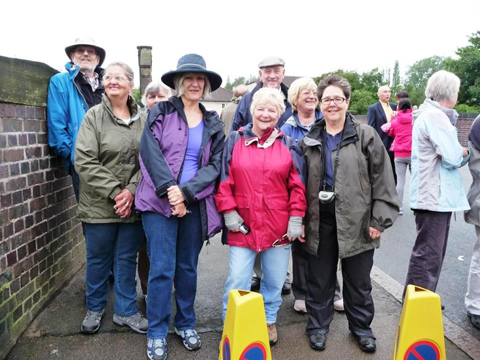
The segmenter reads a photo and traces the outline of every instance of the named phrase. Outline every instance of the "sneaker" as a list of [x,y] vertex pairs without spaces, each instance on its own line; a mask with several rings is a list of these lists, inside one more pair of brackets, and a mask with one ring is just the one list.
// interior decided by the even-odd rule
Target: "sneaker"
[[403,215],[403,208],[399,208],[399,215]]
[[295,300],[294,305],[294,310],[299,313],[302,314],[308,313],[307,312],[306,307],[305,300]]
[[154,339],[148,338],[147,341],[147,355],[148,359],[153,360],[166,360],[167,358],[167,344],[166,339]]
[[285,279],[284,283],[282,287],[282,295],[287,295],[291,293],[292,289],[292,287],[289,279]]
[[270,345],[272,346],[276,344],[278,339],[276,327],[276,324],[274,323],[272,324],[267,324],[268,334]]
[[343,312],[345,310],[344,307],[344,303],[343,299],[339,299],[339,300],[334,301],[334,310],[336,310],[338,312]]
[[127,317],[122,317],[114,314],[113,318],[113,322],[118,325],[123,326],[128,326],[134,331],[141,334],[146,334],[148,329],[148,320],[139,312],[131,316]]
[[87,311],[87,313],[82,323],[81,328],[81,332],[83,333],[92,334],[98,331],[100,327],[100,324],[104,314],[104,310],[103,310],[99,312],[91,311]]
[[467,313],[468,318],[469,318],[471,323],[476,329],[480,330],[480,315],[473,314],[469,313]]
[[182,338],[184,347],[188,350],[198,350],[201,346],[201,340],[199,336],[196,331],[197,330],[192,329],[182,330],[178,330],[175,326],[175,333],[178,335]]
[[258,292],[260,289],[260,284],[261,280],[258,277],[254,276],[251,279],[251,291]]

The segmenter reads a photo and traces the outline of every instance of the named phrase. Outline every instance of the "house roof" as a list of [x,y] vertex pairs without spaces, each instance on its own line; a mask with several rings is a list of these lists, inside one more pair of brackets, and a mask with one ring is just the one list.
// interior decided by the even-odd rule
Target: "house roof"
[[216,90],[210,93],[210,98],[206,100],[208,101],[217,102],[230,102],[233,96],[233,92],[222,87],[221,87]]

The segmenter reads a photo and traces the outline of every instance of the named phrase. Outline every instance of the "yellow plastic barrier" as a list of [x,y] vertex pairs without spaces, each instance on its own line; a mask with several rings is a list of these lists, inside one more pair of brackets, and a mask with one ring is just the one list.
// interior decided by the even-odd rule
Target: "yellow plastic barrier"
[[231,290],[229,296],[225,321],[220,348],[219,360],[272,360],[268,336],[263,298],[260,294],[254,292],[239,290]]
[[446,360],[445,346],[440,296],[435,293],[420,287],[408,284],[405,296],[400,322],[397,331],[393,356],[393,360]]

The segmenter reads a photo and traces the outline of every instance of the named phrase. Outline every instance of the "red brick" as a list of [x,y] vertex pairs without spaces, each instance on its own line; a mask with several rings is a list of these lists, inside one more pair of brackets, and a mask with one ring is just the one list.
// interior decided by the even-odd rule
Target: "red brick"
[[7,136],[8,146],[10,147],[14,147],[18,145],[18,140],[16,135],[9,135]]
[[36,158],[38,158],[42,156],[42,147],[38,146],[34,147],[30,147],[26,148],[25,153],[27,159]]
[[36,185],[44,182],[45,181],[43,172],[39,172],[41,173],[37,173],[29,174],[27,177],[29,187],[30,186]]
[[27,254],[27,247],[28,246],[24,245],[17,249],[17,255],[18,261],[22,260]]
[[15,221],[14,225],[14,229],[15,233],[22,232],[20,231],[24,230],[24,220],[23,218]]
[[11,193],[8,194],[0,196],[0,204],[2,208],[6,208],[12,205],[12,200]]
[[41,197],[35,199],[30,202],[30,209],[32,212],[44,208],[46,205],[45,198]]
[[17,263],[17,258],[16,251],[14,251],[7,254],[7,266],[9,266],[9,267]]
[[26,146],[28,143],[28,139],[26,134],[19,134],[18,137],[18,144],[21,146]]
[[0,121],[2,122],[3,130],[4,133],[15,132],[21,132],[22,130],[22,122],[21,120],[11,119],[1,119]]
[[6,190],[11,192],[12,191],[19,190],[26,187],[26,177],[22,176],[24,177],[18,177],[7,181],[6,186]]
[[27,132],[31,132],[38,133],[41,129],[41,123],[40,121],[32,120],[24,120],[24,131]]
[[13,162],[20,161],[25,159],[24,154],[24,150],[22,149],[7,149],[3,151],[3,161],[6,162]]

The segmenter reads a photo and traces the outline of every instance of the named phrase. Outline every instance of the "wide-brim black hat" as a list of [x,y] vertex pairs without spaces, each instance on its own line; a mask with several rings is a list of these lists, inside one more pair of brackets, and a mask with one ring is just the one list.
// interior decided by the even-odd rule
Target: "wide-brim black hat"
[[174,81],[174,77],[178,74],[187,73],[200,73],[206,75],[210,83],[211,91],[214,91],[220,87],[222,83],[222,79],[220,75],[212,71],[207,70],[205,61],[201,55],[195,54],[187,54],[180,58],[177,64],[177,69],[166,73],[161,77],[162,82],[171,88],[175,89]]
[[75,51],[75,48],[79,46],[89,46],[94,47],[99,57],[99,62],[98,66],[101,66],[105,60],[106,54],[105,50],[97,45],[95,43],[93,39],[88,37],[81,37],[76,39],[75,38],[75,43],[72,45],[65,47],[65,51],[69,59],[71,60],[70,54]]

